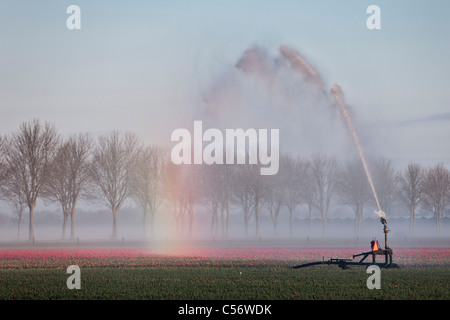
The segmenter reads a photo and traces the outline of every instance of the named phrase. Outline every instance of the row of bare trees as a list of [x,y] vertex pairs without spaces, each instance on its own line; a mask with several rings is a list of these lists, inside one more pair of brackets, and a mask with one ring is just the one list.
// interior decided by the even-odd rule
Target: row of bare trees
[[[254,223],[256,236],[260,236],[261,214],[266,211],[271,219],[276,234],[280,214],[286,209],[289,215],[290,234],[294,235],[294,221],[296,209],[302,205],[307,208],[310,222],[313,212],[319,212],[322,222],[324,235],[331,206],[337,203],[351,208],[355,216],[355,233],[360,232],[364,210],[375,208],[376,204],[363,167],[359,160],[342,162],[335,155],[317,154],[304,158],[282,155],[278,174],[271,176],[261,176],[259,165],[175,165],[171,162],[165,149],[157,146],[144,146],[134,134],[114,131],[94,139],[89,134],[79,134],[64,138],[60,136],[54,125],[35,120],[21,124],[18,130],[5,137],[0,137],[0,167],[1,197],[12,206],[19,216],[19,229],[23,211],[27,208],[29,216],[29,240],[34,239],[34,213],[38,199],[59,204],[63,215],[63,238],[70,220],[70,237],[75,238],[75,219],[77,204],[80,198],[91,201],[101,202],[111,210],[113,223],[112,235],[116,238],[118,213],[126,201],[131,199],[143,211],[144,235],[149,221],[153,232],[155,224],[154,217],[159,212],[173,215],[177,232],[192,233],[195,213],[201,207],[210,214],[211,234],[228,236],[232,209],[242,214],[245,235],[249,234],[250,225]],[[380,206],[388,215],[394,202],[399,201],[410,209],[410,230],[414,231],[415,217],[418,208],[423,208],[433,212],[439,232],[441,228],[443,216],[450,205],[450,173],[442,163],[428,169],[412,162],[404,171],[396,171],[389,160],[381,158],[371,163],[371,170]]]
[[443,218],[450,206],[450,171],[441,163],[429,168],[424,167],[418,164],[411,163],[402,174],[398,175],[398,181],[399,187],[398,191],[399,197],[410,210],[410,230],[414,230],[415,224],[415,214],[418,208],[422,207],[427,209],[432,212],[435,218],[438,232],[440,232],[442,227]]
[[139,161],[145,152],[136,136],[130,133],[122,134],[116,131],[99,137],[96,144],[88,134],[75,135],[65,139],[61,138],[54,126],[49,123],[42,123],[37,119],[23,123],[17,131],[1,140],[1,191],[3,198],[18,210],[19,216],[19,226],[23,210],[27,207],[29,215],[29,240],[34,239],[34,212],[39,198],[60,204],[64,218],[63,227],[64,238],[68,219],[71,218],[71,238],[75,236],[75,213],[77,204],[81,196],[91,200],[101,200],[111,209],[113,216],[113,237],[117,236],[117,213],[124,202],[132,193],[138,197],[136,190],[131,189],[132,181],[139,179],[134,173]]
[[[189,219],[188,231],[191,232],[195,208],[204,207],[211,213],[211,233],[215,235],[228,235],[230,223],[230,212],[232,208],[242,215],[245,234],[249,235],[250,224],[254,224],[256,237],[260,235],[261,217],[264,210],[269,215],[273,223],[274,233],[276,233],[280,215],[286,208],[289,215],[289,234],[294,235],[294,221],[296,210],[299,206],[305,206],[308,211],[308,220],[310,225],[313,212],[319,212],[323,227],[323,235],[326,231],[327,221],[332,205],[344,205],[352,210],[355,216],[355,232],[357,236],[361,230],[364,212],[368,210],[372,212],[378,208],[362,164],[359,158],[352,161],[342,162],[335,155],[315,154],[308,158],[296,157],[284,154],[280,159],[280,169],[277,175],[269,176],[261,176],[259,165],[192,165],[178,166],[168,162],[163,179],[165,192],[176,218],[178,231],[182,232],[184,216]],[[435,218],[438,232],[440,232],[444,215],[450,208],[450,172],[441,164],[428,168],[412,163],[403,171],[396,170],[389,159],[380,158],[371,162],[371,172],[381,209],[389,215],[394,205],[403,205],[411,209],[410,224],[410,231],[414,232],[415,212],[419,207],[432,212]]]

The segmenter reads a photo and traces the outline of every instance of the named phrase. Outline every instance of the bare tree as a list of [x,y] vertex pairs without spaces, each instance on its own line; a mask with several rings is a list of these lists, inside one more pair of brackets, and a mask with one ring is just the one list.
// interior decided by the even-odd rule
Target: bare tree
[[282,194],[278,196],[278,199],[275,203],[275,213],[279,214],[279,205],[286,206],[289,212],[290,230],[290,236],[293,236],[294,213],[297,206],[304,201],[302,191],[303,191],[305,168],[305,162],[299,158],[295,159],[289,155],[283,155],[280,159],[280,169],[276,176],[276,185],[278,185]]
[[25,211],[26,206],[25,202],[18,200],[20,201],[11,202],[11,203],[13,207],[14,211],[18,218],[17,231],[17,238],[19,241],[20,237],[20,230],[23,214],[24,209]]
[[43,187],[50,182],[50,177],[51,165],[56,154],[59,138],[55,127],[49,123],[42,124],[37,118],[31,121],[22,123],[18,131],[12,134],[8,144],[5,160],[7,171],[5,179],[4,188],[8,194],[21,195],[29,210],[29,241],[34,240],[34,211]]
[[219,215],[221,199],[220,173],[219,169],[221,165],[217,164],[212,164],[203,166],[202,175],[202,202],[211,213],[211,235],[217,235],[218,231],[219,219]]
[[314,154],[310,162],[312,179],[311,178],[312,187],[315,192],[312,199],[312,205],[320,211],[323,225],[323,237],[326,233],[326,226],[331,200],[335,192],[340,164],[336,156],[330,156],[322,154]]
[[301,199],[307,204],[308,210],[308,236],[310,231],[312,219],[312,212],[314,208],[315,197],[318,193],[317,189],[317,185],[314,181],[314,177],[311,162],[310,160],[303,160],[301,164],[302,169],[301,188]]
[[364,206],[371,198],[372,195],[369,183],[367,179],[363,165],[359,159],[358,159],[346,163],[346,164],[340,173],[338,182],[337,193],[342,202],[352,208],[355,214],[355,233],[358,237],[361,230],[363,216]]
[[416,210],[422,201],[424,186],[425,173],[424,168],[420,165],[416,163],[410,163],[403,173],[401,173],[397,176],[399,187],[399,198],[410,210],[410,232],[413,232],[415,227],[415,214]]
[[189,218],[189,227],[188,231],[190,236],[192,231],[194,214],[194,206],[198,200],[199,194],[199,182],[201,178],[200,174],[201,167],[197,167],[192,165],[176,165],[170,162],[169,162],[166,168],[164,176],[164,183],[165,193],[171,207],[171,211],[175,219],[177,236],[182,237],[185,230],[184,220],[186,216]]
[[201,176],[203,177],[202,181],[201,192],[204,195],[203,202],[210,211],[212,215],[211,224],[211,234],[218,235],[219,224],[221,227],[221,235],[227,237],[229,230],[230,212],[234,188],[234,180],[236,177],[235,169],[238,167],[232,165],[212,164],[210,165],[204,165]]
[[8,149],[6,145],[7,143],[6,138],[0,135],[0,196],[3,196],[3,182],[4,182],[7,171],[5,160],[6,156],[6,150]]
[[14,211],[18,218],[17,231],[17,239],[20,239],[20,229],[22,220],[23,212],[26,206],[26,200],[24,196],[19,188],[7,188],[6,181],[7,170],[6,159],[6,155],[8,148],[8,142],[6,138],[0,135],[0,195],[13,207]]
[[154,234],[154,218],[163,200],[163,173],[167,164],[165,151],[160,146],[148,146],[148,147],[141,149],[137,155],[136,166],[132,176],[131,191],[132,196],[143,211],[143,228],[144,236],[148,235],[146,229],[148,215],[150,216],[151,234]]
[[202,170],[201,166],[191,165],[182,165],[179,177],[180,181],[179,181],[182,192],[178,195],[181,196],[181,203],[184,207],[184,211],[189,219],[188,230],[188,235],[192,237],[195,209],[195,207],[198,203],[201,196],[200,192],[201,188],[201,180]]
[[286,202],[285,181],[283,181],[284,171],[288,169],[284,165],[283,160],[280,160],[280,169],[277,174],[269,176],[268,175],[266,180],[267,184],[266,202],[269,210],[270,216],[272,220],[273,226],[274,235],[278,234],[277,233],[277,227],[280,214],[282,209]]
[[450,205],[450,171],[441,163],[431,168],[427,169],[424,180],[423,197],[425,207],[431,211],[436,219],[437,230],[440,234],[444,214]]
[[77,203],[83,191],[88,187],[91,181],[91,155],[93,147],[92,140],[88,134],[81,134],[67,138],[60,146],[52,164],[51,177],[52,183],[46,185],[43,190],[43,194],[47,199],[57,202],[61,205],[63,216],[62,238],[65,238],[67,223],[70,216],[71,221],[71,227],[70,238],[75,239],[75,213]]
[[7,148],[6,143],[6,138],[0,135],[0,183],[4,178],[4,176],[6,172],[5,167],[5,156]]
[[122,134],[117,131],[114,131],[109,134],[100,136],[98,140],[98,145],[94,152],[92,169],[92,177],[94,182],[98,188],[97,197],[101,200],[111,209],[113,217],[113,228],[112,237],[117,238],[117,220],[118,212],[126,200],[130,195],[131,190],[130,186],[130,182],[132,178],[132,172],[135,168],[137,155],[140,145],[137,136],[131,133]]
[[22,192],[22,188],[12,188],[8,185],[6,177],[7,177],[6,153],[8,149],[7,145],[8,141],[0,136],[0,194],[5,200],[13,209],[18,218],[17,231],[17,239],[20,239],[20,229],[24,210],[27,206],[26,198]]
[[245,236],[248,237],[249,226],[253,219],[252,212],[252,203],[253,197],[252,184],[254,172],[251,168],[249,164],[241,164],[235,166],[236,172],[235,181],[233,189],[233,201],[240,209],[241,207],[244,217],[244,224]]
[[182,223],[184,212],[184,207],[182,203],[181,190],[179,175],[180,167],[169,161],[164,171],[164,193],[165,197],[168,202],[169,206],[169,210],[174,217],[176,225],[176,232],[179,233],[181,228],[180,225]]
[[268,197],[268,193],[269,187],[267,182],[268,176],[262,175],[260,173],[260,164],[250,164],[249,166],[250,172],[251,200],[255,221],[255,236],[258,237],[260,236],[260,232],[261,214],[263,206],[266,204]]
[[232,204],[233,193],[234,183],[236,175],[236,165],[221,165],[220,170],[220,184],[222,192],[221,191],[220,205],[221,215],[222,233],[224,236],[228,236],[229,230],[230,216],[230,212]]

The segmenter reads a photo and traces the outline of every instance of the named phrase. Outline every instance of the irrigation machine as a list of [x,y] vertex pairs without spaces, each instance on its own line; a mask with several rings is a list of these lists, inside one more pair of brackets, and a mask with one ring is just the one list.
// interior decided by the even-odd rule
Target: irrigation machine
[[[333,258],[328,260],[316,261],[298,265],[291,268],[295,269],[317,265],[337,265],[344,270],[349,268],[349,266],[365,266],[376,265],[382,268],[400,268],[396,263],[393,263],[393,253],[392,249],[388,245],[388,235],[389,229],[387,226],[387,222],[383,212],[380,211],[376,213],[380,216],[380,222],[382,222],[385,241],[385,245],[384,249],[379,246],[378,240],[375,239],[371,241],[371,250],[362,253],[354,254],[352,259]],[[384,256],[384,262],[376,262],[376,256]],[[352,261],[357,257],[363,257],[358,261]],[[370,256],[372,256],[372,261],[370,262],[366,260]]]

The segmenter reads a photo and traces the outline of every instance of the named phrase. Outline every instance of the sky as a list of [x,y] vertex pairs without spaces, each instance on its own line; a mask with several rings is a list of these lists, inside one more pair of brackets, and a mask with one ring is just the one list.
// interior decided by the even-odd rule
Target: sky
[[[202,107],[204,94],[233,72],[236,63],[247,49],[256,46],[264,47],[270,56],[276,56],[279,45],[285,45],[301,53],[320,74],[328,89],[336,82],[341,86],[369,153],[389,158],[401,167],[414,160],[431,166],[441,161],[450,166],[450,91],[448,85],[450,46],[448,39],[450,28],[447,17],[450,7],[448,1],[247,1],[88,1],[20,1],[1,0],[0,5],[0,134],[4,135],[16,130],[22,122],[37,118],[54,123],[63,135],[80,132],[103,133],[116,129],[135,132],[147,143],[169,144],[171,131],[195,120],[203,120]],[[369,30],[366,26],[367,6],[377,4],[381,10],[381,30]],[[74,4],[81,8],[81,30],[70,30],[66,27],[67,7]],[[279,126],[283,136],[283,121],[272,122],[268,115],[265,122],[270,127]],[[231,115],[239,118],[239,112]],[[289,150],[291,145],[281,146]]]

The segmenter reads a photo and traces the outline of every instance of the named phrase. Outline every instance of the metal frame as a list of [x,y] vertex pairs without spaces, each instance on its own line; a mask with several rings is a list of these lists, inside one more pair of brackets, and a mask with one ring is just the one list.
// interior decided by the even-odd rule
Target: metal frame
[[[353,259],[342,259],[338,258],[334,259],[312,262],[299,265],[292,267],[294,269],[312,266],[317,265],[337,265],[343,269],[348,269],[350,265],[363,266],[377,265],[381,268],[400,268],[397,264],[393,263],[393,253],[392,249],[388,247],[387,233],[389,232],[386,219],[382,218],[380,220],[384,227],[383,231],[385,235],[385,249],[378,248],[374,252],[373,247],[376,240],[372,240],[371,246],[372,250],[353,255]],[[376,262],[376,255],[384,255],[386,261],[382,262]],[[368,256],[372,255],[372,262],[363,262]],[[360,257],[358,256],[362,256],[361,260],[357,261],[352,261],[356,257]]]

